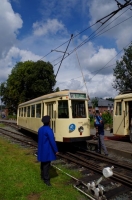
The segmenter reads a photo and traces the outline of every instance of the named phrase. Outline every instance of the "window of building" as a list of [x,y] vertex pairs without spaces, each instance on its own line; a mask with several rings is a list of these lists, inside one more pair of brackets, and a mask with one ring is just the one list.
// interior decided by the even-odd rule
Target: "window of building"
[[27,117],[30,117],[30,106],[28,106],[27,109]]
[[36,118],[41,118],[41,102],[40,104],[36,104]]
[[58,101],[58,118],[69,118],[69,114],[68,105],[68,101],[66,100],[61,100],[63,101]]
[[77,101],[73,100],[71,101],[72,105],[72,117],[75,118],[86,118],[86,114],[85,101]]
[[31,117],[35,117],[35,105],[31,105]]
[[115,115],[121,115],[122,113],[122,102],[116,102],[116,106]]

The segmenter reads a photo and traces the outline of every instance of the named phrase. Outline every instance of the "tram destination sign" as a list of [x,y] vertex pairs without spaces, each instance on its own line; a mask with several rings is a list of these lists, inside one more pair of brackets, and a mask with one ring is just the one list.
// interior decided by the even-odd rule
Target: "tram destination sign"
[[86,93],[70,93],[69,95],[71,99],[86,99],[87,98]]

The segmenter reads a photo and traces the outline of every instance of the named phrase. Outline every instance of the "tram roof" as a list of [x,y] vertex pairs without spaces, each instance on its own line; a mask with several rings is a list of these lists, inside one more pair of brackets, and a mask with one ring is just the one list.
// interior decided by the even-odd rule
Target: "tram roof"
[[125,94],[120,94],[115,97],[115,100],[119,99],[123,99],[132,98],[132,93],[129,93]]
[[52,93],[38,97],[28,101],[24,102],[18,105],[21,106],[22,106],[26,104],[32,103],[43,100],[44,99],[48,99],[60,97],[69,95],[69,93],[79,93],[83,94],[87,92],[76,90],[63,90],[61,91]]

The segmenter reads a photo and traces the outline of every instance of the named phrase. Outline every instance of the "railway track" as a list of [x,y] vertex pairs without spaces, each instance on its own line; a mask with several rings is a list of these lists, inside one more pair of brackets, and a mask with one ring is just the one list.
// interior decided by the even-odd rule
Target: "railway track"
[[[60,152],[58,156],[58,160],[54,163],[54,167],[58,167],[57,166],[58,161],[62,162],[62,166],[66,166],[76,170],[78,170],[83,174],[81,179],[79,179],[79,180],[72,176],[70,177],[74,180],[73,183],[74,187],[85,195],[90,199],[100,199],[98,200],[107,199],[113,200],[118,198],[119,197],[123,200],[127,200],[132,199],[132,189],[131,191],[132,185],[132,179],[131,181],[132,173],[132,165],[128,164],[124,164],[123,162],[115,160],[93,152],[87,150],[87,151],[82,150],[75,148],[74,153],[73,152],[73,151],[62,153]],[[0,128],[0,134],[1,134],[9,138],[9,136],[14,143],[18,143],[23,146],[27,148],[31,148],[34,150],[38,149],[37,148],[37,142],[33,141],[32,138],[21,133],[16,133],[16,130],[12,131],[4,128]],[[107,167],[112,167],[110,166],[114,166],[113,172],[113,176],[109,178],[104,178],[102,174],[102,170]],[[101,189],[102,190],[98,192],[97,196],[99,197],[95,196],[94,191],[90,188],[89,188],[88,184],[97,183],[101,177],[102,179],[101,183],[97,184],[96,188],[100,187]],[[15,126],[12,128],[17,129]],[[8,126],[10,125],[9,123]]]
[[14,129],[14,131],[8,130],[4,128],[0,128],[0,134],[1,134],[11,139],[12,141],[13,142],[21,144],[22,146],[29,147],[36,149],[37,147],[37,142],[35,142],[32,138],[21,133],[17,133]]
[[[123,163],[118,161],[118,162],[100,155],[97,155],[96,153],[92,155],[91,152],[84,152],[78,151],[75,153],[67,152],[64,154],[61,153],[57,156],[63,159],[64,159],[66,163],[64,164],[69,163],[70,168],[81,170],[83,172],[83,177],[82,179],[77,181],[77,184],[74,186],[84,191],[84,193],[90,194],[89,193],[89,192],[93,193],[92,189],[89,189],[88,184],[91,185],[94,181],[95,185],[99,180],[101,177],[102,179],[101,186],[98,186],[103,188],[102,195],[97,198],[98,199],[113,199],[118,196],[119,197],[120,195],[122,200],[123,199],[127,200],[126,196],[124,199],[124,195],[128,194],[127,195],[129,200],[131,195],[132,198],[132,189],[131,191],[132,185],[132,181],[130,177],[132,177],[132,171],[131,173],[132,165],[123,164]],[[107,167],[112,167],[110,166],[114,166],[113,172],[113,176],[107,179],[102,174],[103,169]],[[94,195],[93,198],[95,197]]]

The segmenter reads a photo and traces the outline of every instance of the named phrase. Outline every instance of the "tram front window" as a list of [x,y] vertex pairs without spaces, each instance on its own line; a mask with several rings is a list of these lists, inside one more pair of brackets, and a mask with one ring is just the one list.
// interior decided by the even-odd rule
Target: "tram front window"
[[79,101],[73,100],[71,101],[72,105],[72,117],[75,118],[86,118],[86,114],[85,101]]
[[58,118],[69,118],[68,105],[68,101],[66,100],[61,100],[63,101],[58,101]]

